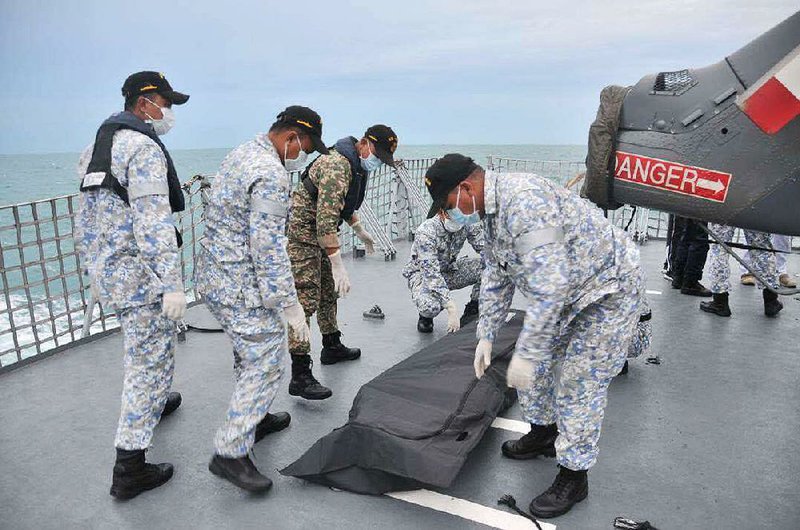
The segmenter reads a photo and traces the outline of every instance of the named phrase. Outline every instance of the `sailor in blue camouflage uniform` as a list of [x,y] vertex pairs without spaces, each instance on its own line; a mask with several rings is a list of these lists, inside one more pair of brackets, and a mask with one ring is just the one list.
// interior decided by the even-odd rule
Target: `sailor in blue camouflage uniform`
[[[729,255],[720,245],[714,244],[711,250],[709,264],[710,289],[712,293],[712,300],[707,302],[701,302],[699,307],[702,311],[724,317],[728,317],[732,314],[729,306],[730,276]],[[783,305],[778,299],[777,293],[773,289],[779,288],[779,278],[776,267],[775,255],[771,251],[749,250],[751,258],[750,263],[754,270],[769,283],[769,288],[765,288],[764,284],[758,281],[758,288],[762,290],[765,316],[774,317],[783,309]],[[743,230],[747,245],[758,248],[767,249],[773,248],[770,234],[749,230]],[[724,242],[732,242],[736,227],[715,224],[710,224],[708,229]]]
[[[435,162],[426,174],[426,184],[435,204],[457,222],[468,223],[477,217],[484,218],[486,267],[482,277],[475,369],[480,378],[490,364],[493,341],[508,312],[516,288],[527,300],[526,316],[507,375],[509,386],[517,388],[524,417],[532,426],[531,432],[518,440],[504,443],[503,454],[513,458],[530,458],[540,455],[556,455],[560,470],[552,486],[530,503],[531,513],[545,519],[565,513],[588,495],[587,470],[594,465],[610,380],[621,370],[640,315],[640,301],[643,285],[637,248],[622,231],[612,226],[594,206],[554,182],[532,174],[486,172],[464,155],[450,154]],[[554,383],[555,363],[562,365],[559,384]]]
[[[429,214],[429,218],[422,222],[415,232],[410,258],[403,270],[403,275],[407,280],[413,301],[419,313],[417,328],[421,333],[429,333],[433,331],[433,318],[446,309],[448,316],[448,332],[454,332],[474,319],[478,313],[478,303],[482,262],[480,257],[459,256],[465,242],[469,242],[473,249],[480,255],[484,246],[483,228],[479,222],[466,225],[457,223],[440,210]],[[460,319],[454,302],[450,296],[450,291],[461,289],[472,285],[470,298]]]
[[99,128],[95,141],[81,156],[78,169],[81,180],[81,193],[74,235],[86,281],[91,285],[92,296],[107,309],[116,312],[121,325],[124,345],[124,378],[121,410],[115,442],[117,457],[113,472],[111,495],[125,500],[164,483],[173,475],[172,464],[147,464],[144,451],[150,446],[154,428],[162,416],[170,414],[180,405],[181,394],[169,391],[173,380],[176,321],[182,319],[186,308],[177,234],[172,213],[184,209],[182,190],[169,154],[157,136],[167,133],[175,121],[171,106],[185,103],[189,96],[174,91],[161,73],[139,72],[128,77],[122,88],[126,111],[111,116]]
[[279,114],[270,130],[239,146],[226,156],[212,186],[205,209],[205,236],[202,240],[195,276],[197,287],[211,313],[216,317],[233,343],[235,386],[224,424],[217,432],[214,442],[215,454],[208,466],[211,472],[248,491],[263,492],[271,487],[272,481],[258,471],[249,456],[252,445],[267,434],[287,427],[291,419],[287,413],[269,414],[269,408],[278,390],[288,349],[286,323],[300,340],[309,341],[309,332],[304,311],[298,300],[287,249],[286,224],[290,202],[291,183],[288,171],[302,170],[309,152],[328,153],[321,139],[321,119],[317,113],[307,107],[291,106]]

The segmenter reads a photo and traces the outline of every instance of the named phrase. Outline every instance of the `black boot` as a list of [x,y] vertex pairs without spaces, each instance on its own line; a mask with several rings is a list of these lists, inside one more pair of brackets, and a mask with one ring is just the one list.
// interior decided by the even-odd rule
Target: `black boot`
[[557,424],[543,425],[531,424],[531,431],[520,438],[516,440],[511,440],[504,442],[501,448],[503,455],[509,458],[522,460],[525,459],[531,459],[541,455],[554,457],[556,453],[555,446],[555,441],[558,435]]
[[268,413],[265,416],[257,425],[255,431],[255,442],[257,443],[267,435],[273,433],[278,432],[288,427],[291,421],[291,415],[287,412],[279,412],[274,414]]
[[698,281],[685,281],[682,286],[680,292],[686,295],[702,297],[712,297],[712,292],[704,286]]
[[431,333],[433,330],[433,319],[420,315],[418,321],[417,326],[417,330],[422,333]]
[[573,506],[587,497],[588,493],[588,480],[586,471],[575,471],[559,466],[560,470],[553,484],[544,493],[533,499],[529,507],[531,514],[542,519],[557,517],[570,511]]
[[214,474],[229,481],[235,485],[247,491],[258,493],[266,492],[272,485],[272,481],[267,477],[260,473],[248,455],[238,458],[228,458],[217,455],[214,455],[209,464],[208,469]]
[[333,333],[322,335],[323,348],[321,352],[321,363],[324,365],[334,364],[341,361],[348,361],[358,359],[361,355],[361,350],[358,348],[349,348],[343,345],[340,340],[341,334],[340,330]]
[[779,312],[783,309],[783,304],[779,301],[777,293],[774,292],[767,289],[763,289],[762,294],[764,302],[764,311],[765,315],[769,317],[773,317],[777,316]]
[[433,330],[433,319],[420,315],[418,321],[417,326],[417,330],[422,333],[431,333]]
[[131,499],[143,492],[159,487],[168,481],[173,475],[174,470],[172,464],[166,463],[155,464],[145,463],[145,450],[125,450],[117,448],[116,462],[113,469],[112,485],[110,491],[111,495],[121,500]]
[[700,309],[705,312],[712,313],[724,317],[730,317],[732,313],[728,304],[728,292],[722,293],[714,293],[713,296],[712,301],[708,302],[700,302]]
[[162,418],[168,416],[178,409],[182,402],[182,395],[178,392],[169,392],[164,408],[161,415]]
[[683,284],[683,277],[681,276],[673,275],[673,278],[671,283],[671,287],[674,289],[681,289]]
[[478,300],[470,300],[466,305],[463,313],[460,319],[460,326],[463,327],[477,318],[479,313],[479,304]]
[[311,370],[312,362],[310,355],[291,355],[292,361],[292,377],[289,386],[289,391],[290,395],[297,396],[310,400],[321,400],[326,399],[332,396],[332,391],[328,388],[320,384],[313,375]]

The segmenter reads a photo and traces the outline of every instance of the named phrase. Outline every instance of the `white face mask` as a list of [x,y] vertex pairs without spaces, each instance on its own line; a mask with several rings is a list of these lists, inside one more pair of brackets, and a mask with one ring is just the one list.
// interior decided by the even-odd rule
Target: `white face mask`
[[156,134],[160,136],[167,134],[175,124],[175,116],[174,111],[170,108],[164,107],[160,107],[153,101],[146,98],[145,99],[160,110],[163,118],[157,119],[152,118],[145,110],[145,115],[150,119],[145,121],[151,124]]
[[287,171],[291,172],[300,170],[306,165],[308,154],[302,149],[302,145],[301,143],[299,152],[296,158],[292,159],[287,158],[288,148],[292,141],[295,139],[300,143],[299,137],[295,136],[293,139],[286,143],[284,147],[284,166]]

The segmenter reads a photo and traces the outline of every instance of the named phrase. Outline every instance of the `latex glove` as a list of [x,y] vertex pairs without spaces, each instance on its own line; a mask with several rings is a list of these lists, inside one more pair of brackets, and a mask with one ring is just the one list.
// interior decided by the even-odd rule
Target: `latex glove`
[[525,390],[530,388],[533,382],[534,362],[523,359],[515,354],[509,364],[507,371],[507,382],[508,386],[520,390]]
[[460,328],[460,319],[455,303],[451,300],[449,300],[445,307],[448,315],[448,320],[447,329],[448,333],[457,332]]
[[328,256],[331,263],[335,290],[340,297],[344,297],[349,293],[351,285],[346,269],[344,267],[340,250],[337,250],[336,252]]
[[283,309],[283,315],[288,325],[296,338],[300,342],[306,342],[310,341],[310,330],[307,323],[304,310],[300,304],[296,302],[296,303]]
[[478,343],[476,348],[474,362],[474,367],[476,376],[479,380],[484,374],[486,369],[490,366],[493,343],[486,339],[481,339]]
[[374,240],[372,237],[363,226],[360,220],[353,225],[351,227],[356,236],[364,243],[366,252],[368,254],[374,253]]
[[185,315],[187,304],[185,294],[182,292],[172,292],[168,293],[164,293],[162,299],[162,314],[174,321],[182,320]]

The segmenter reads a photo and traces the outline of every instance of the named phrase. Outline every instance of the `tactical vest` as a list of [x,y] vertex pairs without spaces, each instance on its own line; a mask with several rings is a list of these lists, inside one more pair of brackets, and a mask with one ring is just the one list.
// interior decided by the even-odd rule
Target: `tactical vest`
[[[114,114],[103,122],[97,132],[91,159],[88,166],[80,187],[81,192],[103,188],[111,190],[123,200],[126,205],[130,205],[127,189],[114,177],[111,171],[112,146],[114,133],[123,129],[133,130],[145,135],[156,143],[165,155],[167,166],[167,176],[170,206],[173,213],[185,210],[185,202],[183,192],[172,160],[166,148],[154,131],[152,127],[130,112],[126,111],[121,113]],[[183,242],[181,232],[175,227],[177,244],[180,248]]]
[[167,178],[169,190],[169,202],[173,212],[184,211],[185,203],[179,180],[172,160],[167,150],[151,126],[140,119],[131,112],[127,111],[113,115],[105,120],[98,130],[94,144],[92,156],[85,175],[81,183],[80,191],[84,192],[90,190],[105,188],[114,192],[129,206],[128,190],[114,177],[111,171],[111,153],[114,133],[122,129],[134,130],[150,138],[160,147],[165,156],[167,164]]
[[[363,202],[365,197],[367,182],[367,172],[361,167],[358,154],[355,148],[356,139],[352,136],[341,139],[331,148],[346,158],[350,165],[352,178],[345,197],[344,206],[340,215],[339,224],[350,219],[355,211],[359,209]],[[320,159],[318,158],[307,167],[301,175],[302,183],[314,202],[318,199],[318,189],[309,176],[310,168]]]

